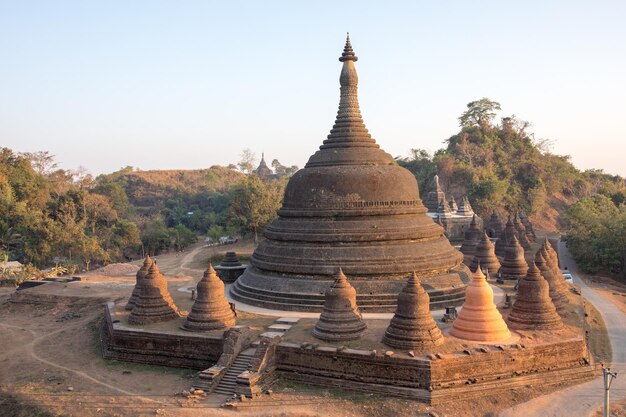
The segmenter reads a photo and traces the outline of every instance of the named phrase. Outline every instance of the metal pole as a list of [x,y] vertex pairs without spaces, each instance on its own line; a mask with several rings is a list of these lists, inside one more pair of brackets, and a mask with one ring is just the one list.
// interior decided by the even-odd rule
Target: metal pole
[[617,372],[611,372],[610,368],[605,368],[604,365],[602,369],[603,371],[604,393],[604,417],[609,417],[609,412],[610,406],[609,395],[610,387],[613,379],[617,377]]

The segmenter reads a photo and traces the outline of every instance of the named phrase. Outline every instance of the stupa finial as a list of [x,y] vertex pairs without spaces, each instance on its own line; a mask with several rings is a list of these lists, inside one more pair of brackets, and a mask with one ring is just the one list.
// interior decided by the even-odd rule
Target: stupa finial
[[353,50],[350,40],[349,32],[347,32],[346,44],[345,45],[342,55],[339,59],[339,61],[343,62],[351,60],[352,61],[357,61],[358,59]]

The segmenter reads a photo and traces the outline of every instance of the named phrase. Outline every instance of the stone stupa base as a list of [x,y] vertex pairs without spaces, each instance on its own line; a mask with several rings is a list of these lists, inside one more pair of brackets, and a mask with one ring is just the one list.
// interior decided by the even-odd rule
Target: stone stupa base
[[[334,276],[321,277],[317,279],[267,275],[255,267],[250,267],[233,285],[230,290],[231,297],[236,300],[249,305],[272,309],[291,311],[321,312],[324,304],[324,292],[334,281]],[[397,297],[406,283],[409,273],[405,275],[387,278],[383,277],[367,279],[360,279],[347,273],[350,277],[349,282],[357,290],[357,305],[362,312],[394,312],[397,304]],[[430,296],[430,310],[442,309],[448,306],[461,306],[464,300],[466,286],[470,279],[470,273],[468,268],[462,264],[457,269],[445,274],[434,276],[420,277],[421,284]]]

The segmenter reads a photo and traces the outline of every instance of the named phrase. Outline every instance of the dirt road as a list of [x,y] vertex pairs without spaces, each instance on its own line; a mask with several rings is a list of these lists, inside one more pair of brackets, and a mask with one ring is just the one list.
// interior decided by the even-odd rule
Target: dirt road
[[[597,410],[603,406],[603,382],[601,377],[592,381],[536,398],[507,410],[500,414],[501,417],[586,417],[594,415]],[[601,314],[607,327],[613,354],[611,368],[619,374],[611,388],[611,399],[616,400],[622,400],[626,398],[626,316],[609,300],[589,286],[580,278],[581,274],[565,245],[561,243],[558,247],[562,265],[566,265],[574,277],[575,283],[581,286],[583,296],[596,307]]]

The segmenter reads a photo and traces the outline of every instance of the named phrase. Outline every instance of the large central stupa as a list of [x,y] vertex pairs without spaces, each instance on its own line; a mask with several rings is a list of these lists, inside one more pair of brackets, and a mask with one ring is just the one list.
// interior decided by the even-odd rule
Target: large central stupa
[[462,303],[466,284],[469,280],[469,270],[462,263],[463,255],[452,247],[440,226],[429,217],[420,197],[416,179],[409,171],[397,165],[392,157],[381,149],[369,133],[362,119],[357,96],[358,76],[354,65],[357,59],[348,37],[340,60],[343,64],[340,77],[340,103],[335,123],[327,138],[305,166],[292,177],[286,188],[282,207],[278,212],[278,217],[264,231],[264,238],[250,259],[250,266],[231,288],[231,293],[236,300],[249,304],[286,310],[322,311],[325,290],[333,283],[340,266],[357,292],[357,305],[364,311],[394,311],[398,294],[414,270],[430,296],[431,308],[441,308],[445,305]]

